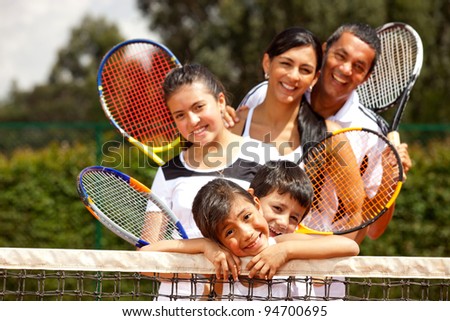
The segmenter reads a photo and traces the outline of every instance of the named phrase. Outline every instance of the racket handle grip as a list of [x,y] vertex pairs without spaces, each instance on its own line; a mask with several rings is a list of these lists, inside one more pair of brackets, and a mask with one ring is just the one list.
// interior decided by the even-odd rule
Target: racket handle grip
[[[389,132],[387,135],[388,140],[396,147],[397,147],[401,144],[400,140],[400,136],[398,132],[399,131],[391,131],[393,132]],[[403,181],[406,181],[406,174],[403,170]]]
[[400,136],[398,132],[396,131],[391,131],[393,132],[389,132],[387,135],[388,140],[395,146],[399,146],[401,142],[400,141]]

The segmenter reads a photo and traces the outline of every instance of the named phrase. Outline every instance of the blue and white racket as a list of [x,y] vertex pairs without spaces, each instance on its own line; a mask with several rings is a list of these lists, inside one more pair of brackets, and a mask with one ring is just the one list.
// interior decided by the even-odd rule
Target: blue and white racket
[[178,219],[168,207],[147,187],[132,177],[113,169],[101,166],[94,166],[86,168],[79,173],[77,184],[78,192],[83,202],[92,215],[106,227],[118,236],[137,247],[141,247],[145,245],[167,239],[188,239],[186,232]]

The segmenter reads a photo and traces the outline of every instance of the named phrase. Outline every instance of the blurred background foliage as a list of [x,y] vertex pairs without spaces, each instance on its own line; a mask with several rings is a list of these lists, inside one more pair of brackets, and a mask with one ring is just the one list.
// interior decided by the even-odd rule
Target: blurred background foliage
[[137,0],[138,5],[143,14],[149,18],[149,26],[174,53],[182,63],[193,61],[205,64],[222,80],[235,98],[232,104],[237,105],[248,90],[264,78],[260,62],[264,51],[273,37],[284,28],[295,25],[303,26],[311,30],[324,42],[339,25],[348,22],[364,22],[374,27],[380,26],[388,22],[398,21],[410,24],[421,36],[424,47],[424,62],[420,78],[416,83],[407,111],[404,117],[404,122],[444,122],[450,120],[450,112],[445,97],[450,85],[450,0],[432,0],[428,1],[414,0],[292,0],[275,2],[268,0],[224,0],[220,1],[200,0],[181,1],[149,0]]
[[[346,22],[365,22],[375,27],[391,21],[400,21],[411,25],[422,37],[425,56],[421,74],[414,88],[401,125],[402,140],[409,144],[414,165],[398,199],[394,218],[385,234],[375,241],[367,239],[362,243],[362,255],[449,256],[450,224],[450,112],[447,95],[450,90],[450,0],[304,0],[275,2],[267,0],[174,0],[136,0],[136,6],[148,20],[149,28],[161,42],[170,48],[182,63],[197,62],[204,64],[219,76],[234,98],[232,104],[236,106],[248,90],[262,79],[261,58],[266,47],[274,35],[288,26],[299,25],[308,28],[324,41],[340,25]],[[97,70],[103,55],[116,44],[125,40],[115,24],[100,17],[85,16],[72,30],[69,41],[59,52],[46,81],[27,91],[19,90],[13,81],[8,96],[0,102],[0,240],[0,247],[34,247],[131,249],[133,248],[96,223],[79,200],[76,189],[76,177],[84,167],[97,164],[118,168],[150,185],[156,167],[138,151],[122,140],[106,121],[98,99],[96,87]]]

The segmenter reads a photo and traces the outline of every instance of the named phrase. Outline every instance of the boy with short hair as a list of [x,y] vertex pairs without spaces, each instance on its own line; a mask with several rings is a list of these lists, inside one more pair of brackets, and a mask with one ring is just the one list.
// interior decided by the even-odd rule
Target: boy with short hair
[[[193,254],[204,253],[216,267],[216,276],[227,276],[231,272],[236,280],[240,262],[239,257],[248,256],[253,256],[247,266],[249,273],[249,277],[272,278],[275,274],[278,268],[291,259],[320,259],[344,256],[353,256],[359,254],[359,247],[357,243],[345,237],[333,235],[317,237],[299,233],[291,233],[269,237],[269,226],[263,215],[260,200],[235,183],[229,180],[219,178],[211,181],[201,188],[194,200],[192,209],[195,222],[205,238],[182,240],[167,240],[158,242],[142,248],[144,250],[173,252]],[[222,247],[230,251],[231,255],[220,255],[217,253],[223,252]],[[210,258],[215,258],[219,255],[219,260]],[[217,250],[216,254],[210,254]]]
[[287,233],[293,233],[299,224],[309,211],[313,197],[313,189],[310,181],[306,173],[296,164],[287,160],[280,160],[278,161],[269,161],[257,171],[250,185],[249,190],[253,195],[259,198],[264,216],[268,223],[270,236],[274,236]]

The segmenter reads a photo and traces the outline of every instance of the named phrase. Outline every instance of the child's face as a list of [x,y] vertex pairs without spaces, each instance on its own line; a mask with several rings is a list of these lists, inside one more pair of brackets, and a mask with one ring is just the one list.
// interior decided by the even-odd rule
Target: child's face
[[217,229],[220,242],[234,254],[241,257],[246,256],[254,256],[259,253],[268,246],[268,238],[269,232],[268,225],[260,210],[259,203],[256,206],[245,199],[238,196],[227,219],[219,225]]
[[201,82],[196,82],[189,85],[184,85],[174,92],[168,100],[167,105],[174,119],[180,134],[187,140],[193,143],[202,145],[214,141],[222,131],[224,127],[221,114],[221,110],[225,107],[225,99],[222,93],[218,99],[211,94],[206,86]]
[[300,222],[301,219],[306,211],[306,209],[293,199],[289,193],[280,194],[276,191],[274,191],[264,197],[260,197],[261,208],[265,218],[268,223],[270,235],[273,237],[280,234],[290,233],[294,232]]

